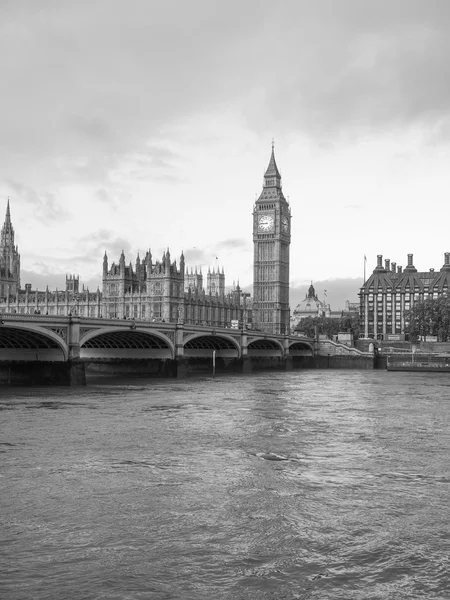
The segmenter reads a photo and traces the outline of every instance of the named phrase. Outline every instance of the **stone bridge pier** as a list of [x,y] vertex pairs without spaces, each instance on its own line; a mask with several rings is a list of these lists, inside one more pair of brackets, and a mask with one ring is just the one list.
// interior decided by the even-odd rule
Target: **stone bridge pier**
[[70,317],[67,333],[68,355],[68,370],[69,386],[86,386],[86,367],[85,363],[81,361],[80,332],[80,317]]

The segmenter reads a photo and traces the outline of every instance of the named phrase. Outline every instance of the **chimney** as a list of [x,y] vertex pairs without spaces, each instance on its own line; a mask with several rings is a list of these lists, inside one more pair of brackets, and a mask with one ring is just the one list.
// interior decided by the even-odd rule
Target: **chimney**
[[408,265],[406,266],[413,266],[413,254],[408,254]]
[[390,269],[390,259],[385,259],[385,267],[386,271],[389,271]]
[[381,267],[382,269],[382,255],[377,255],[377,267]]
[[450,252],[446,252],[444,256],[445,256],[445,260],[444,262],[445,266],[450,266]]
[[396,263],[394,262],[392,262],[391,269],[393,273],[396,273]]
[[434,273],[434,268],[430,268],[430,273]]
[[397,273],[400,274],[402,273],[402,266],[398,266],[397,269]]

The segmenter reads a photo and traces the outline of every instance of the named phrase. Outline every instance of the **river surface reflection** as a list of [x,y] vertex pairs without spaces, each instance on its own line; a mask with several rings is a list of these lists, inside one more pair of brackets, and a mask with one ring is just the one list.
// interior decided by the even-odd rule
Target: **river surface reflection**
[[83,388],[0,389],[1,548],[0,597],[5,600],[42,599],[216,599],[442,599],[450,597],[450,464],[450,377],[446,374],[420,374],[329,370],[185,380],[129,380]]

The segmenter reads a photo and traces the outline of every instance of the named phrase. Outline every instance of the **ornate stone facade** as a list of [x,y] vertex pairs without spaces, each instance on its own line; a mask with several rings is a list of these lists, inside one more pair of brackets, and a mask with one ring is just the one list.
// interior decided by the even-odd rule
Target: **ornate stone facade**
[[118,263],[108,266],[108,258],[105,253],[103,264],[102,310],[104,318],[119,318],[144,319],[152,321],[181,322],[190,324],[211,325],[219,327],[230,327],[232,321],[238,321],[245,326],[251,323],[251,304],[248,300],[248,295],[243,293],[238,285],[232,292],[225,293],[225,273],[208,270],[206,291],[203,286],[203,277],[201,272],[185,269],[185,260],[182,252],[178,266],[176,261],[172,261],[168,249],[160,261],[154,262],[149,250],[142,262],[138,255],[134,269],[132,264],[125,265],[125,257],[123,251]]

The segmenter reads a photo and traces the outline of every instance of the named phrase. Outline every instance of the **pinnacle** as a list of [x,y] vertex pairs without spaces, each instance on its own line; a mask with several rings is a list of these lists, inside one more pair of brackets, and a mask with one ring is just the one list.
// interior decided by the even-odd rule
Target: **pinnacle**
[[271,157],[269,163],[269,164],[265,173],[265,177],[269,177],[274,176],[280,178],[281,178],[281,176],[276,163],[274,152],[274,144],[272,141],[272,148]]

